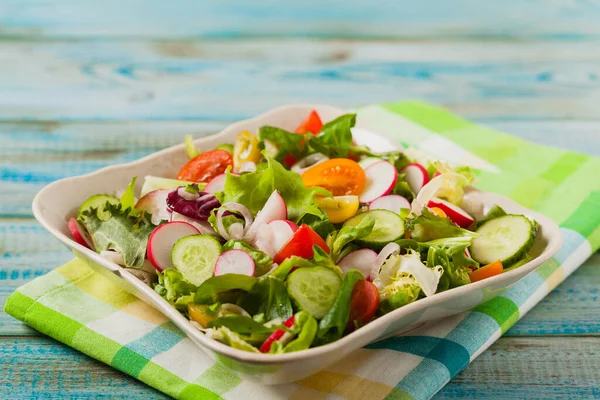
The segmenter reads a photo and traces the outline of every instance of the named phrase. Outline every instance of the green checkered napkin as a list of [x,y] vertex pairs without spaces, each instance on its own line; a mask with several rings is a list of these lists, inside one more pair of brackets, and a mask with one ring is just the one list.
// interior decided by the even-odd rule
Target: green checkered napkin
[[210,360],[165,317],[133,296],[121,290],[76,259],[21,287],[7,301],[5,311],[36,329],[142,381],[175,398],[188,399],[252,399],[281,398],[316,400],[330,396],[352,399],[428,399],[497,339],[523,315],[586,260],[600,245],[600,181],[588,179],[600,170],[599,159],[559,149],[537,145],[466,121],[442,109],[421,102],[405,102],[395,104],[370,106],[359,109],[359,117],[367,122],[375,131],[448,160],[469,165],[477,171],[479,189],[500,193],[550,217],[560,224],[564,239],[564,246],[554,257],[501,295],[468,312],[426,324],[409,335],[394,337],[358,350],[334,366],[296,383],[276,386],[264,386],[240,379],[224,367]]

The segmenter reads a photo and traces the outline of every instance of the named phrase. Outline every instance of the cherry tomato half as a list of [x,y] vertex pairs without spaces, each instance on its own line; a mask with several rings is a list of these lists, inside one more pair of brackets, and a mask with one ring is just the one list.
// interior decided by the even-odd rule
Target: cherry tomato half
[[366,280],[360,280],[355,285],[352,292],[350,307],[350,318],[346,329],[351,331],[356,328],[355,321],[357,321],[361,326],[369,322],[374,316],[379,305],[379,293],[376,286],[372,283]]
[[366,176],[361,166],[354,161],[343,158],[336,158],[325,161],[314,166],[305,171],[302,175],[302,179],[305,186],[310,187],[321,187],[331,192],[333,196],[341,196],[358,195],[363,191],[366,181]]
[[224,150],[213,150],[201,154],[188,161],[179,172],[177,179],[195,182],[209,182],[216,176],[224,173],[228,166],[233,166],[233,159],[231,154]]

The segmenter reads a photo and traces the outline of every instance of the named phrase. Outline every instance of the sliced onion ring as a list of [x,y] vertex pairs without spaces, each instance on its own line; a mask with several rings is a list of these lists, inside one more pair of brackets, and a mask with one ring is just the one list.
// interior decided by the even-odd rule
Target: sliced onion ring
[[314,153],[300,160],[294,164],[291,168],[292,171],[301,174],[306,170],[316,165],[329,159],[328,157],[321,153]]
[[252,214],[248,208],[238,203],[232,202],[227,202],[220,207],[218,213],[217,211],[216,220],[218,233],[226,240],[230,240],[232,237],[231,232],[227,232],[222,221],[224,213],[227,211],[234,212],[239,214],[243,217],[245,221],[243,231],[241,237],[244,237],[248,231],[254,220],[254,218]]
[[372,268],[369,275],[372,282],[378,277],[380,269],[385,262],[389,256],[398,254],[400,251],[400,247],[397,243],[391,242],[386,245],[380,252],[376,259],[375,263]]
[[225,303],[221,305],[219,312],[219,317],[226,315],[223,311],[227,311],[228,314],[234,314],[249,317],[251,317],[244,309],[237,305],[230,303]]
[[187,191],[185,187],[179,187],[177,190],[177,194],[184,199],[188,201],[195,201],[199,198],[199,194],[197,193],[191,193]]

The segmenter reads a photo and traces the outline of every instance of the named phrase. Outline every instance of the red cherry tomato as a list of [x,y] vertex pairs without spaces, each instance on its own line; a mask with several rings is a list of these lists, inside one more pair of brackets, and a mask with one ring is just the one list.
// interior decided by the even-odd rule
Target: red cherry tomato
[[315,135],[321,131],[323,124],[317,112],[314,109],[303,122],[296,128],[295,133],[299,133],[304,134],[309,132]]
[[223,174],[226,170],[228,166],[233,166],[233,159],[231,154],[227,151],[218,149],[210,151],[200,154],[189,161],[185,164],[178,174],[177,179],[195,182],[208,182],[218,175]]
[[[284,335],[287,332],[281,329],[278,329],[272,333],[264,342],[259,349],[260,352],[265,353],[269,352],[273,342],[281,340]],[[295,320],[295,315],[293,315],[285,321],[283,325],[288,328],[292,328],[294,324]]]
[[313,245],[317,245],[322,248],[325,252],[329,253],[330,249],[322,238],[307,225],[304,224],[295,232],[289,240],[279,251],[274,258],[274,262],[279,264],[291,256],[298,256],[306,259],[310,259],[314,256]]
[[368,280],[360,280],[355,285],[352,292],[350,307],[350,318],[346,329],[351,331],[356,328],[354,321],[358,321],[361,326],[369,322],[374,316],[379,305],[379,293],[376,286]]

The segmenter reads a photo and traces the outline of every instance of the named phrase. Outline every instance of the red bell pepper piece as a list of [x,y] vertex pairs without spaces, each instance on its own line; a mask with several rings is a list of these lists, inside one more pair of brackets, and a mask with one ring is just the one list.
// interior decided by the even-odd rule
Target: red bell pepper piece
[[[260,352],[265,353],[269,352],[273,342],[281,340],[284,335],[286,331],[282,329],[278,329],[272,333],[264,342],[259,349]],[[284,326],[291,329],[293,327],[295,320],[295,315],[293,315],[284,322]]]

